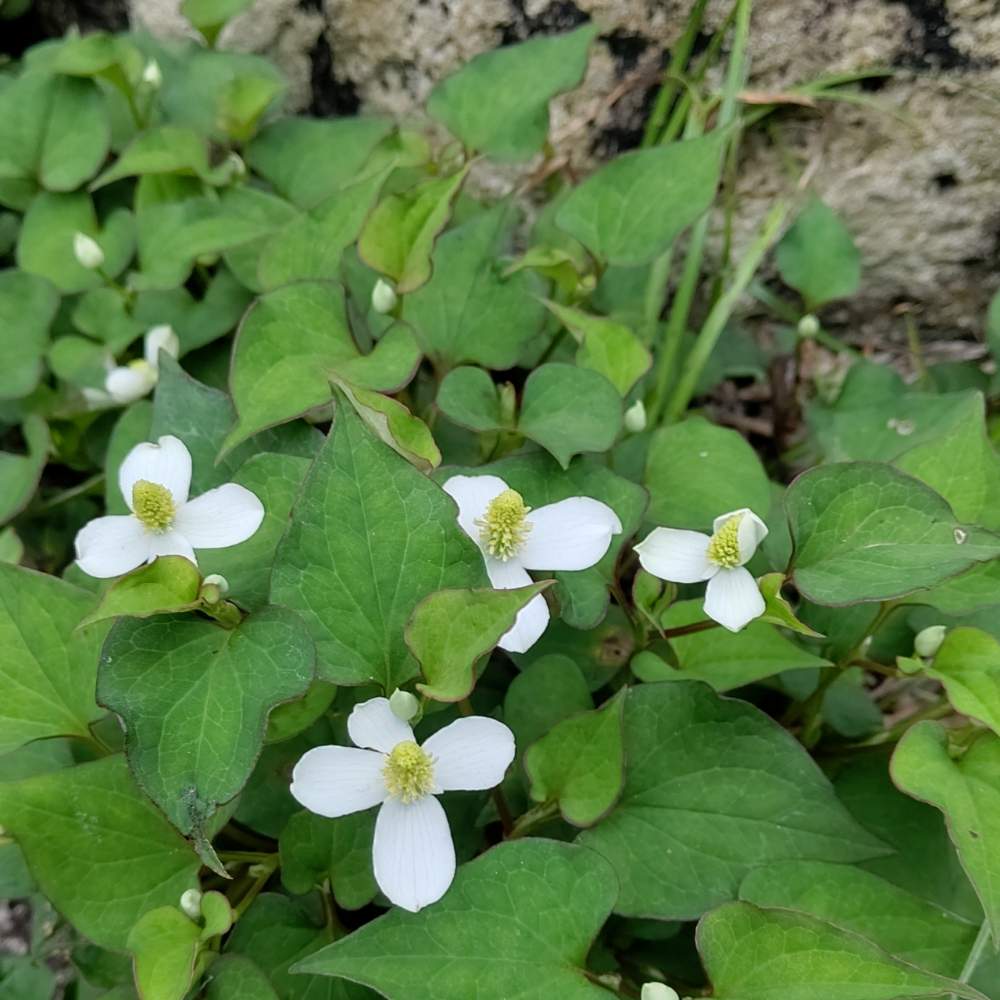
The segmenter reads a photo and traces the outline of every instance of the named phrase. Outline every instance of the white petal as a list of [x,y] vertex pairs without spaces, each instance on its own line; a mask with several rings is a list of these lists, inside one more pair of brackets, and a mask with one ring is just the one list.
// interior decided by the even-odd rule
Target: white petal
[[191,457],[185,445],[177,438],[171,435],[159,437],[158,443],[144,442],[134,447],[124,459],[119,470],[119,486],[125,501],[131,509],[133,487],[137,481],[143,480],[165,486],[170,492],[177,508],[186,502],[191,481]]
[[446,815],[439,802],[433,796],[426,796],[408,805],[389,797],[379,811],[376,821],[373,846],[373,866],[376,882],[391,902],[413,913],[441,898],[452,883],[456,865],[454,848]]
[[293,797],[310,811],[326,817],[338,817],[367,809],[384,801],[387,794],[382,775],[385,762],[383,755],[369,750],[330,745],[313,748],[301,757],[293,769],[290,791]]
[[720,569],[708,582],[703,608],[706,615],[733,632],[739,631],[751,621],[764,613],[765,603],[753,575],[742,566],[730,569]]
[[145,563],[149,557],[152,536],[138,519],[131,515],[114,515],[97,518],[87,523],[78,533],[75,540],[77,562],[85,573],[96,578],[109,578],[121,575]]
[[383,697],[377,697],[356,705],[352,710],[348,719],[348,732],[351,740],[357,746],[379,751],[386,754],[390,753],[397,744],[406,741],[415,741],[410,725],[402,720],[392,711],[389,700]]
[[515,745],[513,733],[506,725],[494,719],[482,716],[459,718],[435,733],[423,743],[422,748],[434,758],[434,782],[442,791],[463,790],[485,790],[499,785],[515,755]]
[[117,367],[108,372],[105,381],[105,390],[114,402],[123,405],[144,397],[151,391],[156,382],[156,373],[146,365]]
[[531,526],[523,545],[517,554],[518,561],[527,569],[572,571],[586,569],[596,564],[606,553],[614,535],[623,531],[618,515],[607,505],[589,497],[572,497],[537,509],[528,514],[527,521]]
[[159,354],[161,349],[176,359],[179,353],[179,339],[170,324],[162,324],[153,327],[148,330],[144,338],[144,354],[146,362],[154,369],[158,368]]
[[743,565],[751,559],[755,553],[758,546],[768,534],[768,528],[760,518],[751,510],[747,508],[742,508],[719,516],[713,521],[713,532],[717,532],[732,517],[740,515],[740,520],[737,539],[740,557],[740,565]]
[[158,556],[178,555],[182,556],[197,565],[197,559],[190,543],[181,533],[175,530],[171,530],[161,533],[149,533],[149,561]]
[[174,528],[183,535],[194,548],[222,548],[237,544],[250,538],[259,528],[264,516],[263,505],[256,495],[241,485],[229,483],[215,488],[188,502],[178,509],[174,522]]
[[[544,632],[548,624],[550,616],[547,604],[541,595],[537,595],[519,612],[511,629],[502,636],[498,644],[500,648],[512,653],[524,653],[534,645]],[[515,558],[504,562],[486,554],[485,561],[488,576],[495,589],[514,589],[528,585],[533,582],[527,572]]]
[[692,583],[707,579],[716,572],[716,567],[709,562],[707,554],[710,537],[695,531],[659,527],[653,530],[645,540],[635,547],[641,565],[646,571],[663,580],[679,583]]
[[463,530],[478,544],[480,540],[480,530],[475,523],[476,519],[483,517],[490,502],[510,487],[499,477],[489,475],[475,476],[460,476],[450,477],[441,488],[454,499],[459,508],[458,521]]

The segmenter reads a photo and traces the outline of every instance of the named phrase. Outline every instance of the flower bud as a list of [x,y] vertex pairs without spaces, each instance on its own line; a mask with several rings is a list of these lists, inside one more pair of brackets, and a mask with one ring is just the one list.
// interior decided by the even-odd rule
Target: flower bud
[[670,987],[662,983],[654,982],[648,982],[643,985],[641,991],[641,1000],[679,1000],[678,994]]
[[947,627],[943,625],[933,625],[925,628],[918,633],[914,640],[914,650],[919,656],[927,658],[933,657],[939,650],[945,638]]
[[402,721],[408,722],[416,716],[420,707],[419,700],[411,693],[401,689],[396,689],[389,699],[390,708],[394,715]]
[[167,324],[160,324],[150,328],[144,336],[144,353],[147,363],[155,368],[158,364],[160,350],[166,351],[171,357],[176,358],[179,353],[179,340],[171,325]]
[[129,364],[111,369],[105,378],[105,390],[115,404],[125,405],[146,396],[156,384],[157,376],[156,369],[143,359],[136,359]]
[[392,311],[395,307],[398,301],[398,296],[390,284],[384,280],[380,278],[376,283],[373,289],[371,297],[371,304],[376,313],[386,314]]
[[95,270],[103,264],[105,257],[103,250],[93,238],[81,232],[76,232],[73,238],[73,249],[76,259],[80,265],[89,270]]
[[219,603],[229,592],[229,585],[227,579],[223,576],[219,574],[209,574],[203,579],[199,595],[204,602],[211,605]]
[[638,400],[626,409],[624,416],[624,423],[626,430],[632,433],[639,433],[645,430],[647,425],[647,418],[645,406],[642,400]]
[[800,337],[808,339],[814,337],[819,333],[820,325],[816,316],[812,314],[807,314],[798,321],[797,331]]
[[180,899],[180,908],[187,916],[193,920],[198,920],[201,916],[201,908],[202,894],[199,890],[193,889],[189,889],[184,892]]
[[153,89],[158,89],[162,83],[162,73],[158,63],[155,59],[150,59],[146,64],[143,70],[142,77],[143,83]]

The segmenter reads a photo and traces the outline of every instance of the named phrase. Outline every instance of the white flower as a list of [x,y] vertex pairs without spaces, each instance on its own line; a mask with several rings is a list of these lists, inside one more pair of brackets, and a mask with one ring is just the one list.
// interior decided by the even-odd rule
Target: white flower
[[[528,570],[575,571],[586,569],[596,564],[608,550],[613,535],[622,532],[621,522],[613,510],[604,503],[588,497],[573,497],[535,509],[525,506],[522,496],[495,475],[450,477],[442,487],[457,502],[459,525],[481,548],[490,581],[495,589],[515,589],[532,583]],[[526,652],[542,635],[549,621],[548,606],[539,594],[520,611],[513,627],[500,639],[500,648],[517,653]]]
[[678,994],[670,987],[658,982],[647,982],[642,987],[640,1000],[679,1000]]
[[130,403],[147,395],[154,387],[158,379],[158,366],[159,354],[161,349],[175,359],[179,352],[179,342],[176,334],[170,325],[164,324],[149,328],[144,338],[144,357],[128,364],[110,369],[105,380],[105,390],[112,402],[123,405]]
[[624,414],[624,426],[631,433],[639,433],[645,430],[647,425],[647,416],[645,407],[642,400],[638,400],[627,408]]
[[76,259],[80,265],[89,270],[95,270],[103,264],[105,257],[103,250],[93,238],[81,232],[76,232],[73,238],[73,249]]
[[177,437],[161,436],[158,443],[141,443],[132,449],[121,464],[118,479],[122,495],[132,514],[101,517],[91,521],[78,532],[75,542],[77,561],[83,571],[94,577],[107,578],[119,576],[162,555],[181,555],[197,565],[194,549],[230,547],[251,537],[262,523],[264,508],[256,495],[242,486],[230,483],[215,488],[192,500],[188,499],[192,467],[190,452]]
[[162,83],[162,72],[156,59],[150,59],[146,64],[142,73],[142,81],[148,86],[153,89],[159,88]]
[[374,286],[371,297],[371,305],[375,312],[382,314],[387,314],[396,306],[398,299],[396,292],[390,284],[383,279],[379,278]]
[[321,746],[306,752],[293,769],[291,792],[297,801],[314,813],[333,818],[380,806],[375,826],[373,848],[373,872],[380,889],[391,902],[413,912],[442,898],[455,874],[455,852],[445,812],[435,796],[445,791],[490,789],[500,783],[515,754],[514,734],[503,724],[487,717],[463,717],[442,728],[418,747],[410,725],[393,713],[387,698],[378,697],[355,706],[348,719],[348,733],[355,747]]
[[751,511],[745,508],[721,515],[714,520],[712,537],[693,531],[658,527],[635,549],[644,570],[664,580],[679,583],[708,581],[704,606],[704,613],[731,631],[738,631],[765,612],[765,604],[753,575],[744,567],[768,533],[767,526]]

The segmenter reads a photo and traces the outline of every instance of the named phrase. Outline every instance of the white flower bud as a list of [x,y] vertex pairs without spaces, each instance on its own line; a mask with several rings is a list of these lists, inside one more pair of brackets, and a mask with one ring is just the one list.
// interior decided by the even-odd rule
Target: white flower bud
[[371,302],[372,307],[377,313],[384,314],[391,312],[396,305],[398,300],[397,294],[389,283],[380,278],[376,283],[372,291]]
[[945,638],[947,627],[943,625],[934,625],[923,629],[914,638],[914,650],[919,656],[927,658],[933,657],[939,650]]
[[625,410],[624,419],[625,429],[631,433],[639,433],[645,430],[647,425],[647,418],[645,406],[642,400],[638,400]]
[[145,397],[155,386],[157,379],[156,369],[145,360],[137,359],[124,366],[114,368],[108,372],[105,381],[105,390],[113,402],[124,405]]
[[209,574],[204,579],[202,583],[202,592],[209,587],[215,588],[220,598],[225,597],[229,592],[230,587],[226,578],[219,574]]
[[797,328],[799,336],[806,338],[812,338],[816,336],[820,329],[820,325],[816,316],[812,314],[807,314],[800,319]]
[[389,704],[394,716],[407,723],[416,716],[419,710],[419,700],[411,693],[397,688],[389,698]]
[[654,982],[648,982],[642,986],[641,993],[641,1000],[679,1000],[678,994],[671,988],[662,983]]
[[201,916],[201,906],[202,894],[199,890],[193,889],[189,889],[184,892],[180,899],[180,908],[187,916],[193,920],[198,920]]
[[162,349],[173,358],[177,358],[179,351],[179,339],[170,324],[160,324],[150,328],[144,336],[144,354],[146,362],[154,368],[158,367],[159,354]]
[[76,232],[73,238],[73,248],[76,259],[81,266],[90,270],[98,269],[103,264],[105,257],[103,250],[93,238],[81,232]]
[[150,59],[145,66],[142,75],[142,82],[153,89],[158,89],[162,83],[162,73],[158,63],[155,59]]

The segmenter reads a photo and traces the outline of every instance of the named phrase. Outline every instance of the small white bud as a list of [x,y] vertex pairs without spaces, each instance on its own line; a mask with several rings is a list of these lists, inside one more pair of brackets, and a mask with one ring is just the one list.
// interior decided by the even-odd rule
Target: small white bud
[[247,175],[247,169],[246,164],[242,157],[234,151],[231,151],[226,158],[224,166],[225,166],[227,180],[242,179]]
[[160,350],[164,351],[176,359],[179,353],[179,341],[177,335],[169,324],[160,324],[150,328],[144,336],[144,354],[146,362],[155,369],[158,365]]
[[90,270],[98,269],[103,264],[105,257],[103,250],[93,238],[81,232],[76,232],[73,238],[73,248],[76,259],[81,266]]
[[419,700],[411,693],[397,688],[389,698],[390,708],[394,715],[402,721],[408,722],[416,716],[419,710]]
[[142,77],[143,83],[154,89],[158,89],[162,83],[162,73],[158,63],[155,59],[150,59],[146,64],[143,70]]
[[919,656],[927,658],[933,657],[937,653],[944,641],[947,630],[945,625],[934,625],[923,629],[914,638],[914,650]]
[[187,916],[193,920],[199,919],[201,915],[201,908],[202,894],[199,890],[193,889],[189,889],[184,892],[180,899],[180,908]]
[[800,319],[797,328],[799,336],[806,338],[813,338],[819,333],[820,325],[816,316],[812,314],[807,314]]
[[645,430],[647,425],[647,416],[645,407],[642,400],[638,400],[626,409],[624,416],[624,424],[626,429],[631,433],[639,433]]
[[643,985],[641,991],[641,1000],[679,1000],[678,994],[670,987],[658,982],[650,982]]
[[208,574],[203,581],[203,587],[208,586],[213,586],[217,588],[221,596],[226,596],[229,592],[230,587],[226,578],[220,574]]
[[398,296],[390,284],[384,280],[380,278],[376,283],[372,291],[371,302],[372,307],[377,313],[384,314],[391,312],[396,305],[398,300]]
[[105,389],[112,401],[120,405],[125,405],[146,396],[155,386],[157,379],[156,369],[145,360],[137,359],[127,365],[110,369],[105,380]]

